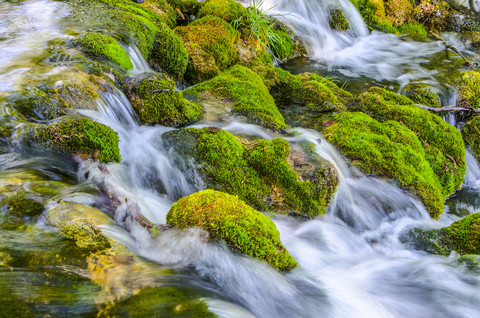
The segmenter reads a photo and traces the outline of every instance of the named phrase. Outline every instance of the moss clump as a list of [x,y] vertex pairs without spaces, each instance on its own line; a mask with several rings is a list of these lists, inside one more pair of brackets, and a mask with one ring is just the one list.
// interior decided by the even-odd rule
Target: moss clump
[[98,58],[102,58],[107,59],[117,64],[121,67],[126,70],[133,68],[133,65],[128,55],[123,47],[112,37],[108,35],[103,34],[94,32],[89,32],[81,35],[76,38],[74,42],[79,46],[80,46],[81,50]]
[[[329,203],[338,183],[335,173],[328,167],[320,165],[313,166],[308,173],[297,174],[289,164],[290,146],[284,139],[275,139],[271,141],[261,140],[256,140],[252,142],[240,141],[233,135],[217,128],[210,127],[201,129],[188,129],[167,134],[164,138],[169,145],[174,145],[174,150],[185,158],[186,163],[194,161],[198,163],[198,167],[194,166],[191,170],[199,172],[207,187],[238,196],[252,206],[260,210],[271,210],[288,213],[293,212],[309,217],[313,217],[325,212],[325,208]],[[194,176],[196,172],[188,172],[185,174]]]
[[364,113],[342,113],[334,117],[334,123],[325,130],[325,136],[332,142],[338,146],[345,155],[354,160],[366,173],[383,174],[398,180],[402,187],[410,189],[420,197],[433,217],[437,217],[443,212],[444,192],[441,182],[429,162],[430,155],[423,147],[416,135],[406,127],[394,121],[379,122]]
[[230,248],[266,262],[273,267],[282,271],[287,271],[296,267],[297,263],[281,243],[279,233],[274,224],[268,217],[253,209],[235,196],[212,190],[205,190],[181,199],[174,204],[167,215],[167,223],[180,228],[200,227],[207,231],[213,238],[222,238]]
[[44,209],[44,205],[36,201],[27,197],[24,192],[16,195],[9,197],[1,202],[1,205],[7,205],[10,213],[16,216],[36,216],[42,213]]
[[188,53],[184,46],[182,41],[171,29],[164,25],[165,26],[160,27],[156,35],[156,39],[150,56],[149,62],[158,70],[162,70],[180,79],[184,74],[187,68],[189,57]]
[[466,145],[469,146],[472,151],[477,159],[480,160],[480,117],[476,116],[470,120],[463,126],[461,131]]
[[200,83],[189,89],[184,92],[185,96],[191,95],[198,97],[201,92],[209,92],[219,98],[231,100],[231,109],[236,113],[244,115],[260,123],[264,126],[270,129],[275,130],[283,129],[287,127],[282,116],[278,110],[271,95],[259,76],[249,69],[240,65],[236,65],[211,80]]
[[461,107],[472,108],[476,108],[480,107],[480,73],[473,71],[466,71],[463,75],[458,85],[460,90],[458,91],[459,95],[457,101],[457,105]]
[[345,104],[349,103],[353,98],[350,93],[340,88],[331,81],[315,74],[309,73],[305,73],[294,75],[280,68],[262,65],[256,65],[251,69],[255,72],[260,75],[263,81],[273,96],[280,99],[287,100],[303,104],[314,110],[321,111],[340,111],[345,109]]
[[233,0],[207,0],[199,11],[198,14],[198,19],[207,16],[213,16],[218,17],[230,23],[240,18],[244,15],[245,11],[244,7],[240,3]]
[[151,317],[164,318],[214,318],[218,316],[208,311],[208,307],[204,301],[195,299],[191,300],[186,297],[184,293],[173,287],[155,287],[153,288],[145,289],[121,302],[108,309],[104,314],[110,317],[128,317],[147,318]]
[[185,76],[186,79],[194,83],[200,82],[212,78],[228,67],[234,64],[238,59],[238,53],[235,44],[238,40],[239,36],[238,32],[229,24],[225,21],[217,17],[208,16],[197,20],[188,26],[179,27],[174,30],[181,38],[189,55],[189,60]]
[[466,167],[465,158],[465,147],[459,131],[454,127],[445,122],[442,118],[425,110],[415,106],[411,100],[404,96],[393,93],[381,88],[373,87],[366,93],[359,96],[357,106],[369,114],[382,120],[393,120],[401,123],[416,134],[427,152],[427,159],[441,180],[443,189],[444,196],[448,196],[460,188],[463,182]]
[[61,151],[67,154],[72,154],[79,153],[86,154],[102,162],[107,163],[111,161],[120,162],[120,157],[118,145],[119,141],[117,134],[109,127],[89,119],[80,117],[63,117],[62,119],[47,126],[39,126],[35,128],[33,139],[47,146]]
[[34,89],[24,94],[12,96],[9,100],[7,106],[10,106],[14,108],[21,114],[29,120],[49,120],[65,115],[65,112],[57,101],[50,99],[47,94],[42,91],[38,89]]
[[349,26],[349,24],[341,9],[337,8],[330,10],[330,17],[329,22],[330,28],[336,30],[340,31],[344,31],[348,30]]
[[415,103],[432,107],[438,108],[442,106],[440,99],[432,87],[420,84],[415,84],[417,85],[412,85],[406,90],[405,95]]
[[197,15],[198,11],[202,6],[202,2],[200,2],[196,0],[167,0],[168,3],[175,9],[179,9],[182,13],[192,15]]
[[182,97],[182,93],[176,91],[173,81],[160,75],[154,75],[146,77],[140,81],[134,91],[129,96],[133,106],[137,113],[142,124],[160,124],[168,126],[180,126],[188,124],[196,120],[202,116],[202,110],[200,106],[187,100]]

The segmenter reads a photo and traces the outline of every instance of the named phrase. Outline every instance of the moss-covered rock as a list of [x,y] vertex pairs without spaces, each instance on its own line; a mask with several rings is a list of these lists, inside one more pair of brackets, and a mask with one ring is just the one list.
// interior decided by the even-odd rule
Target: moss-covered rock
[[472,151],[477,159],[480,160],[480,117],[476,116],[468,121],[463,127],[461,131],[466,145],[469,146]]
[[263,81],[273,96],[285,100],[289,100],[306,105],[310,108],[319,111],[338,111],[345,110],[345,104],[349,103],[353,98],[350,93],[340,88],[331,81],[327,79],[312,73],[302,73],[297,75],[293,75],[287,71],[276,67],[261,65],[256,65],[251,69],[255,72],[260,75]]
[[228,246],[240,252],[262,260],[282,271],[287,271],[296,267],[297,263],[281,243],[279,233],[274,224],[268,217],[250,207],[235,196],[212,190],[205,190],[181,199],[174,204],[167,215],[167,223],[180,228],[197,227],[204,228],[212,237],[224,239]]
[[8,206],[9,212],[16,216],[36,216],[42,213],[44,209],[43,204],[37,201],[30,198],[24,193],[20,193],[9,197],[1,202],[0,201],[0,205],[4,205]]
[[188,124],[196,120],[202,116],[202,110],[200,106],[187,100],[182,97],[182,93],[175,90],[174,82],[167,78],[161,75],[153,75],[143,78],[129,95],[132,105],[136,111],[142,124],[160,124],[168,126],[180,126]]
[[424,84],[414,84],[406,86],[405,95],[415,103],[428,106],[437,108],[442,106],[440,98],[432,87]]
[[184,158],[186,162],[193,162],[193,166],[187,167],[186,175],[194,183],[198,172],[206,187],[238,196],[252,206],[262,211],[271,210],[284,213],[294,213],[309,217],[314,217],[325,212],[325,207],[328,206],[338,184],[338,178],[333,168],[319,159],[315,162],[301,161],[302,169],[295,169],[295,162],[292,158],[289,145],[284,139],[246,141],[238,139],[231,134],[217,128],[212,127],[200,129],[189,129],[172,132],[163,136],[165,141],[169,146],[174,145],[174,150]]
[[[324,131],[325,135],[332,143],[338,146],[345,155],[353,160],[365,172],[375,174],[383,174],[398,180],[401,186],[412,191],[419,196],[433,217],[438,217],[443,211],[444,193],[441,182],[427,159],[429,155],[415,134],[404,126],[394,121],[380,122],[363,113],[354,113],[346,112],[333,117],[334,123]],[[438,164],[444,164],[441,160]]]
[[463,42],[468,46],[474,49],[480,47],[480,32],[478,31],[469,31],[462,33],[460,36]]
[[[167,26],[171,28],[175,27],[176,23],[176,17],[175,8],[171,3],[175,1],[159,0],[149,0],[139,4],[143,7],[153,12],[163,21],[164,21]],[[178,0],[179,3],[183,0]],[[196,2],[196,0],[190,0]]]
[[196,16],[198,14],[198,10],[201,8],[203,3],[199,1],[195,0],[167,0],[168,3],[175,9],[177,9],[184,14],[185,14]]
[[184,96],[190,96],[202,103],[202,100],[208,101],[209,97],[214,96],[219,99],[226,100],[225,105],[233,111],[238,114],[244,115],[253,120],[270,129],[275,130],[283,129],[287,127],[282,116],[276,106],[273,98],[259,76],[249,69],[240,65],[236,65],[214,78],[196,85],[184,92]]
[[78,153],[85,154],[93,158],[105,163],[112,161],[120,162],[120,157],[118,145],[119,141],[117,133],[107,126],[86,118],[78,117],[64,117],[48,126],[40,125],[34,129],[33,140],[51,148],[59,150],[67,154],[74,154]]
[[142,290],[108,309],[104,314],[109,317],[128,317],[147,318],[151,317],[164,318],[215,318],[217,316],[209,311],[205,301],[198,299],[190,299],[178,289],[171,287],[155,287]]
[[331,28],[332,29],[340,31],[344,31],[348,30],[349,26],[349,24],[341,9],[337,8],[330,9],[329,24]]
[[457,105],[461,107],[472,108],[480,108],[480,73],[473,71],[467,71],[463,74],[462,78],[458,84],[459,88],[458,94]]
[[126,51],[112,36],[95,32],[87,32],[76,37],[74,43],[79,46],[81,50],[87,53],[92,55],[97,58],[101,58],[109,60],[117,64],[121,67],[126,70],[133,68],[133,65]]
[[181,38],[189,55],[189,60],[185,76],[187,80],[193,83],[197,83],[211,78],[217,75],[223,70],[232,65],[238,60],[238,53],[235,44],[239,38],[239,33],[229,24],[225,21],[217,17],[207,16],[206,17],[196,20],[190,25],[176,28],[175,31]]
[[55,100],[50,99],[48,95],[39,89],[32,89],[24,94],[11,96],[7,104],[8,107],[12,107],[25,117],[28,120],[50,120],[65,115],[65,111],[61,107],[60,103]]
[[415,229],[408,232],[402,240],[411,244],[414,248],[436,254],[447,256],[454,250],[461,255],[476,254],[480,254],[480,213],[476,213],[467,216],[455,222],[449,226],[442,228],[439,230],[431,230]]
[[182,40],[169,28],[164,25],[159,27],[153,47],[149,58],[149,62],[157,71],[164,71],[180,79],[186,71],[189,59],[189,56],[186,49],[183,44]]
[[238,2],[234,0],[207,0],[199,11],[198,14],[198,19],[207,16],[213,16],[218,17],[230,23],[236,20],[241,18],[244,14],[245,10],[243,6]]
[[65,238],[72,241],[81,249],[90,252],[100,251],[105,250],[116,244],[111,242],[102,232],[99,226],[104,225],[112,225],[116,223],[103,212],[95,208],[80,204],[72,203],[62,203],[45,213],[45,221],[47,225],[57,227]]

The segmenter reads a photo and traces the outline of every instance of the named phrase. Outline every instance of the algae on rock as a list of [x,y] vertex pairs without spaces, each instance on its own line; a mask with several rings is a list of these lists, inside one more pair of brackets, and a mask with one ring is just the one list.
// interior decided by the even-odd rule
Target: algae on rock
[[246,203],[234,196],[214,190],[205,190],[183,198],[173,205],[167,215],[167,223],[180,228],[199,227],[205,230],[214,238],[222,238],[228,246],[235,250],[266,262],[273,267],[282,271],[287,271],[296,267],[297,263],[281,243],[279,233],[274,224],[268,217],[250,207]]

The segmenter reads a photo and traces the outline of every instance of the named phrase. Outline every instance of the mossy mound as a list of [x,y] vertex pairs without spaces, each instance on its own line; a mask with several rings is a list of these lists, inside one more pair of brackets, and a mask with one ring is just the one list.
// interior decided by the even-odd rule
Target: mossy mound
[[85,154],[93,158],[105,163],[112,161],[120,162],[120,157],[118,145],[119,141],[117,133],[107,126],[86,118],[78,117],[63,117],[58,121],[46,126],[37,126],[34,131],[33,140],[52,148],[57,149],[67,154],[74,154],[78,153]]
[[217,17],[207,16],[197,20],[188,26],[178,27],[175,30],[176,34],[180,36],[184,43],[186,49],[189,54],[189,60],[185,76],[188,81],[195,83],[210,79],[215,76],[228,67],[235,64],[238,59],[238,53],[235,44],[239,38],[239,33],[229,24],[225,21]]
[[240,3],[233,0],[208,0],[204,2],[203,7],[199,10],[198,15],[198,19],[207,16],[213,16],[218,17],[230,23],[236,20],[241,18],[245,13],[245,9]]
[[126,51],[112,36],[95,32],[87,32],[76,37],[74,43],[79,46],[82,51],[95,57],[109,60],[117,64],[127,71],[134,67]]
[[432,107],[438,108],[442,106],[440,99],[434,89],[430,86],[422,84],[413,84],[406,87],[405,95],[415,103]]
[[256,65],[251,69],[255,72],[260,75],[266,85],[273,96],[285,100],[289,100],[306,105],[310,108],[319,111],[338,111],[345,110],[345,104],[349,103],[353,98],[351,93],[341,89],[331,81],[327,79],[312,73],[305,73],[294,75],[280,68],[263,65]]
[[[164,21],[167,26],[171,28],[175,27],[176,23],[176,17],[175,8],[172,3],[175,1],[159,0],[149,0],[139,4],[143,7],[151,11],[163,21]],[[178,0],[178,2],[182,2],[182,0]],[[192,2],[197,0],[189,0]]]
[[468,46],[473,49],[480,47],[480,32],[478,31],[469,31],[462,33],[460,36],[462,41]]
[[259,76],[249,69],[240,65],[236,65],[214,78],[196,85],[184,92],[184,96],[191,96],[201,102],[208,95],[202,94],[208,92],[210,96],[216,96],[217,98],[229,101],[230,106],[233,111],[238,114],[244,115],[253,120],[270,129],[275,130],[285,129],[287,127],[282,116],[276,106],[273,98]]
[[198,14],[198,10],[201,8],[203,3],[199,1],[195,0],[167,0],[168,3],[175,9],[177,9],[184,14],[192,15],[196,16]]
[[200,106],[187,100],[182,97],[182,93],[175,90],[174,82],[167,78],[160,75],[152,75],[144,78],[139,82],[134,91],[128,94],[133,106],[139,117],[141,124],[160,124],[168,126],[180,126],[188,124],[196,120],[202,116],[202,110]]
[[335,8],[330,10],[329,22],[330,28],[336,30],[341,31],[345,31],[349,29],[349,24],[341,9],[337,8]]
[[[443,203],[445,197],[440,178],[430,163],[431,159],[428,150],[424,148],[415,134],[406,127],[394,121],[387,121],[382,123],[363,113],[354,113],[346,112],[333,117],[333,124],[325,130],[324,134],[331,142],[338,146],[345,155],[353,160],[365,172],[375,174],[383,174],[398,180],[401,186],[412,191],[419,196],[432,216],[436,219],[443,211]],[[449,173],[450,166],[444,166],[445,162],[440,161],[434,163],[440,165],[443,173]]]
[[156,38],[150,55],[149,62],[156,70],[163,71],[180,79],[186,71],[189,59],[188,53],[182,41],[171,29],[166,26],[161,26],[156,34]]
[[142,290],[138,293],[117,304],[111,306],[103,313],[109,317],[127,317],[148,318],[152,317],[161,318],[214,318],[218,316],[210,312],[206,304],[203,300],[195,299],[191,300],[183,293],[178,289],[171,287],[155,287]]
[[99,227],[101,225],[112,225],[116,223],[113,220],[100,210],[85,205],[73,203],[62,203],[45,213],[45,224],[52,226],[57,227],[65,238],[74,242],[78,248],[89,252],[93,252],[105,250],[116,244],[111,242],[111,240],[104,235]]
[[28,197],[27,193],[20,193],[9,197],[1,202],[0,205],[4,205],[8,206],[8,209],[11,214],[17,216],[36,216],[42,213],[44,209],[43,204],[39,202]]
[[238,139],[231,134],[218,128],[211,127],[200,129],[188,129],[167,133],[163,140],[187,161],[194,165],[187,168],[186,174],[194,183],[198,172],[206,187],[238,196],[252,206],[262,211],[271,210],[284,213],[295,213],[308,217],[314,217],[325,212],[325,207],[328,206],[338,184],[338,179],[332,167],[321,162],[316,163],[302,162],[304,168],[311,167],[302,171],[295,171],[291,160],[289,144],[283,139],[246,141]]
[[471,149],[477,159],[480,160],[480,117],[476,116],[468,121],[463,127],[461,131],[466,145]]
[[281,243],[279,233],[274,224],[268,217],[250,207],[235,196],[212,190],[205,190],[183,198],[173,205],[167,215],[167,223],[180,228],[197,227],[204,228],[212,237],[224,239],[228,246],[235,250],[266,262],[273,267],[282,271],[287,271],[296,267],[297,263]]
[[439,178],[443,187],[445,196],[449,195],[460,188],[463,182],[466,167],[465,158],[465,147],[459,131],[454,127],[447,123],[440,117],[416,106],[411,100],[404,96],[393,93],[381,88],[376,87],[372,87],[369,91],[359,96],[357,106],[364,111],[372,116],[381,120],[393,120],[402,124],[415,133],[428,153],[427,159],[430,163],[436,174]]
[[462,255],[475,254],[480,254],[480,213],[475,213],[462,218],[451,225],[438,230],[432,230],[414,229],[408,232],[402,239],[402,241],[411,244],[414,248],[436,254],[448,256],[453,250]]
[[463,74],[462,78],[458,84],[459,88],[458,94],[457,105],[461,107],[470,108],[480,108],[480,73],[473,71],[467,71]]

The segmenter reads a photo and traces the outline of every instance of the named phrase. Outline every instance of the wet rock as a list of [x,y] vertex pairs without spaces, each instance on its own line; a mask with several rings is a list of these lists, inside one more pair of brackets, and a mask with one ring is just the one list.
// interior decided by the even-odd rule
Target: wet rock
[[478,161],[480,158],[480,116],[476,116],[471,119],[463,126],[461,130],[465,143],[471,150],[477,159]]
[[213,190],[205,190],[181,199],[174,204],[167,215],[167,223],[180,228],[199,227],[209,232],[211,237],[224,239],[228,246],[243,253],[259,259],[282,271],[287,271],[296,267],[297,263],[280,242],[279,233],[274,224],[268,217],[250,207],[246,203],[231,195]]
[[480,73],[473,71],[464,72],[460,81],[458,84],[459,89],[458,92],[457,106],[468,108],[480,108]]
[[437,108],[442,106],[441,101],[439,97],[435,91],[434,88],[426,84],[409,84],[405,89],[404,94],[415,103],[428,106]]

